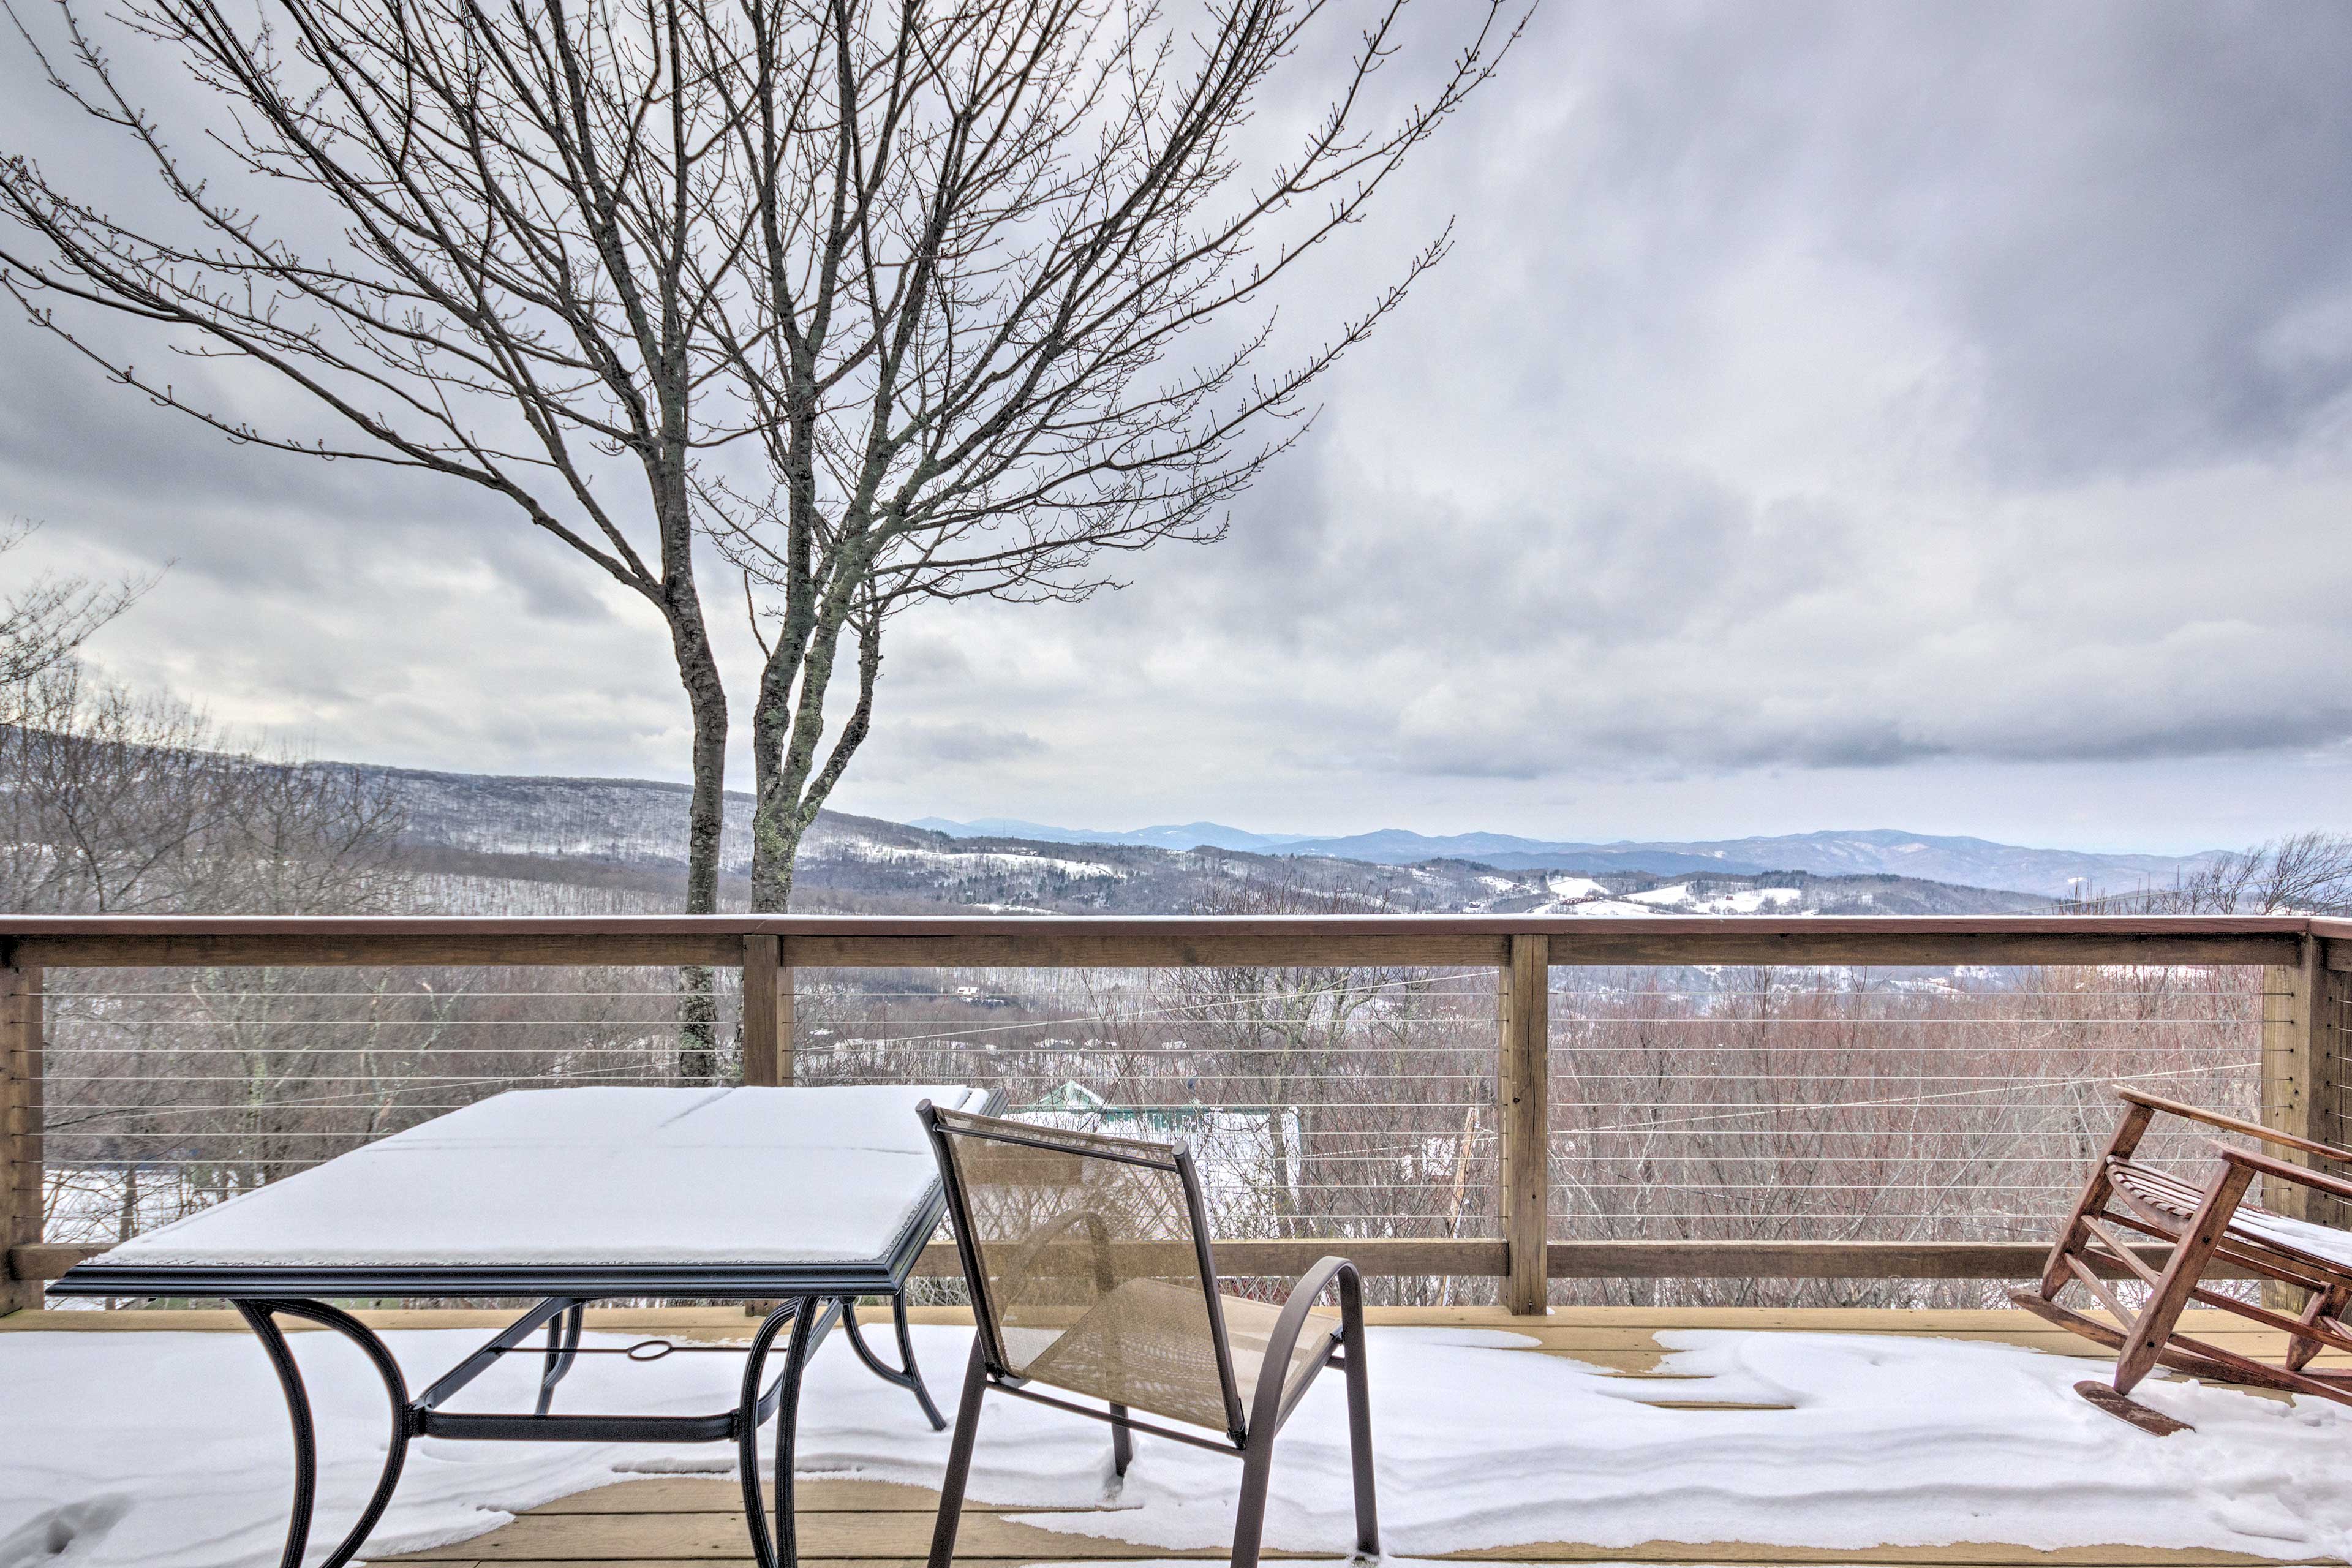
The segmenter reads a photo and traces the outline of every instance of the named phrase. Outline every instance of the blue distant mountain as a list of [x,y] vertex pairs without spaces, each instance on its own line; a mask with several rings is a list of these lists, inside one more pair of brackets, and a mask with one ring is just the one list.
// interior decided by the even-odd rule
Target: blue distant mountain
[[2146,886],[2167,886],[2213,858],[2214,851],[2185,856],[2113,854],[2012,846],[1974,837],[1925,835],[1893,829],[1840,830],[1710,841],[1553,841],[1488,833],[1431,836],[1395,828],[1349,836],[1265,835],[1207,821],[1120,831],[1074,829],[1001,817],[966,822],[926,817],[909,825],[960,837],[1004,837],[1047,842],[1133,845],[1181,849],[1204,846],[1234,851],[1328,857],[1395,866],[1436,859],[1475,860],[1504,869],[1622,870],[1670,877],[1711,871],[1739,876],[1790,869],[1822,875],[1890,875],[2055,896],[2129,891]]

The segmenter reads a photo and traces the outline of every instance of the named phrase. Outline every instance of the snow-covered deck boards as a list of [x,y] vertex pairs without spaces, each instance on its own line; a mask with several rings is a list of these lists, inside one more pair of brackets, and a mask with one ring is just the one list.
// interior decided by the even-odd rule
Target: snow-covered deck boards
[[[1655,1335],[1683,1329],[1832,1331],[1995,1342],[2095,1358],[2093,1347],[2020,1312],[1564,1308],[1563,1309],[1548,1319],[1508,1318],[1494,1309],[1375,1310],[1376,1323],[1506,1329],[1540,1340],[1544,1350],[1647,1384],[1643,1403],[1689,1412],[1696,1434],[1710,1410],[1775,1408],[1676,1399],[1682,1380],[1654,1375],[1668,1352]],[[600,1568],[673,1568],[750,1561],[732,1479],[675,1476],[632,1480],[571,1496],[532,1510],[495,1531],[446,1547],[383,1562],[532,1568],[595,1564]],[[2221,1551],[2177,1551],[2126,1546],[2039,1551],[1998,1542],[1845,1552],[1712,1542],[1597,1546],[1568,1542],[1531,1542],[1459,1555],[1481,1561],[1790,1564],[1856,1562],[1992,1568],[2044,1563],[2110,1568],[2275,1563]],[[798,1488],[803,1561],[810,1566],[920,1563],[927,1548],[935,1495],[919,1487],[813,1477]],[[1178,1552],[1088,1532],[1087,1510],[996,1503],[970,1510],[958,1556],[979,1565],[1215,1558],[1215,1551]],[[50,1311],[0,1319],[0,1331],[68,1329],[93,1331],[236,1327],[229,1313]],[[740,1338],[748,1324],[740,1311],[720,1308],[595,1313],[592,1328],[684,1338]],[[394,1310],[365,1315],[381,1328],[488,1327],[503,1319],[486,1312]],[[2270,1352],[2270,1336],[2219,1314],[2197,1331]],[[932,1310],[916,1315],[940,1323],[969,1321],[954,1310]],[[950,1383],[960,1369],[932,1366],[934,1378]]]
[[[676,1476],[625,1482],[557,1500],[482,1537],[436,1551],[385,1561],[457,1568],[669,1568],[751,1562],[733,1480]],[[1544,1340],[1545,1350],[1654,1383],[1657,1405],[1702,1412],[1720,1406],[1675,1400],[1676,1380],[1650,1375],[1667,1352],[1654,1337],[1661,1329],[1729,1328],[1878,1332],[1992,1341],[2095,1358],[2099,1352],[2081,1340],[2014,1311],[1923,1311],[1629,1308],[1562,1310],[1547,1320],[1510,1317],[1495,1309],[1374,1310],[1376,1323],[1503,1328]],[[1993,1542],[1958,1547],[1887,1547],[1851,1552],[1727,1542],[1655,1542],[1628,1549],[1557,1542],[1454,1554],[1455,1561],[1516,1562],[1807,1564],[1856,1562],[1963,1568],[2061,1563],[2071,1568],[2215,1568],[2225,1563],[2278,1568],[2276,1560],[2222,1552],[2118,1547],[2041,1551]],[[928,1549],[938,1497],[927,1488],[812,1478],[796,1491],[803,1568],[921,1564]],[[1177,1552],[1087,1532],[1087,1512],[992,1504],[969,1508],[959,1537],[957,1559],[984,1565],[1219,1559],[1214,1550]],[[2274,1335],[2247,1330],[2223,1313],[2196,1314],[2213,1322],[2197,1331],[2275,1354]],[[969,1321],[966,1313],[919,1311],[917,1321]],[[1309,1553],[1268,1552],[1267,1560],[1337,1561]]]

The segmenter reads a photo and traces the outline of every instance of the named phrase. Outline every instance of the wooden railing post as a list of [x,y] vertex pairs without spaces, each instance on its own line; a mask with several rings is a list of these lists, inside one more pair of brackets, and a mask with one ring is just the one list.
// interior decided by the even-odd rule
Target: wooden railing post
[[44,1075],[42,973],[37,966],[0,966],[0,1313],[43,1306],[43,1285],[38,1278],[17,1279],[9,1260],[16,1248],[30,1248],[42,1240],[44,1208],[43,1157]]
[[[2346,974],[2328,969],[2328,942],[2308,934],[2303,940],[2302,963],[2264,969],[2260,1118],[2264,1126],[2298,1137],[2340,1144],[2346,1134],[2340,1117],[2351,1101],[2346,1093]],[[2315,1223],[2343,1225],[2348,1206],[2310,1189],[2275,1177],[2266,1179],[2261,1202],[2277,1213]],[[2264,1300],[2278,1309],[2299,1309],[2301,1293],[2266,1283]],[[2329,1163],[2299,1152],[2273,1148],[2266,1152],[2277,1158],[2307,1167],[2327,1167]],[[2352,1169],[2333,1167],[2329,1174],[2352,1175]]]
[[[2352,1147],[2352,1131],[2346,1119],[2352,1116],[2352,944],[2312,936],[2305,938],[2305,994],[2311,998],[2301,1032],[2308,1068],[2303,1106],[2305,1136],[2340,1148]],[[2352,1226],[2352,1203],[2306,1190],[2304,1218],[2341,1227]],[[2331,1175],[2352,1179],[2352,1163],[2315,1158],[2306,1162]]]
[[742,1082],[748,1087],[788,1086],[794,1081],[792,972],[782,963],[782,939],[772,935],[750,935],[743,939],[741,1029]]
[[1508,1311],[1525,1316],[1548,1311],[1549,1142],[1549,938],[1542,935],[1512,935],[1505,963],[1498,971],[1498,1099],[1500,1218],[1507,1250],[1504,1300]]

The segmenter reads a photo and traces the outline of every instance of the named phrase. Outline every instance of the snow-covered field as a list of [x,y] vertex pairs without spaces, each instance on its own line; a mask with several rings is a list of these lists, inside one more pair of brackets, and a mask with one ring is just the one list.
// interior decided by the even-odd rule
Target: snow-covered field
[[1605,899],[1592,899],[1549,907],[1540,912],[1565,914],[1586,918],[1622,918],[1646,916],[1658,912],[1649,907],[1622,900]]
[[1594,918],[1634,918],[1662,914],[1742,915],[1767,912],[1808,912],[1802,889],[1785,888],[1745,888],[1701,896],[1685,882],[1615,897],[1601,884],[1588,879],[1554,877],[1548,883],[1556,900],[1530,912]]
[[[2070,1391],[2094,1363],[1989,1343],[1895,1337],[1705,1331],[1663,1331],[1675,1384],[1622,1378],[1530,1349],[1525,1336],[1473,1330],[1374,1329],[1370,1354],[1385,1546],[1399,1557],[1568,1540],[1619,1547],[1657,1539],[1842,1547],[1974,1542],[2229,1549],[2279,1559],[2352,1552],[2352,1411],[2170,1382],[2145,1385],[2145,1399],[2198,1428],[2159,1440],[2097,1412]],[[273,1562],[290,1481],[282,1405],[260,1352],[238,1334],[22,1332],[0,1335],[0,1568],[79,1568],[100,1563],[188,1568]],[[403,1488],[374,1542],[383,1554],[478,1534],[520,1509],[638,1472],[727,1469],[729,1449],[426,1442],[412,1447]],[[906,1394],[866,1375],[836,1341],[818,1357],[804,1400],[804,1470],[936,1485],[948,1440],[928,1431]],[[988,1405],[971,1488],[977,1500],[1064,1506],[1103,1501],[1111,1490],[1102,1427],[1005,1399]],[[1237,1468],[1231,1460],[1144,1437],[1114,1510],[1087,1515],[1088,1531],[1172,1550],[1225,1541]],[[1339,1552],[1350,1539],[1342,1393],[1337,1376],[1321,1380],[1278,1447],[1267,1547]],[[382,1397],[354,1351],[326,1334],[295,1337],[321,1416],[323,1542],[364,1494],[384,1440]],[[683,1354],[645,1365],[614,1356],[583,1357],[556,1407],[709,1412],[731,1402],[734,1357]],[[413,1382],[437,1372],[478,1341],[471,1332],[410,1331],[390,1337]],[[467,1393],[465,1409],[525,1407],[534,1359],[520,1357]],[[960,1375],[968,1331],[919,1327],[919,1353],[940,1385]],[[1665,1395],[1788,1409],[1668,1411],[1638,1403]]]
[[1702,897],[1685,882],[1626,895],[1631,902],[1680,912],[1707,914],[1753,914],[1781,906],[1802,906],[1805,898],[1801,889],[1793,888],[1749,888]]

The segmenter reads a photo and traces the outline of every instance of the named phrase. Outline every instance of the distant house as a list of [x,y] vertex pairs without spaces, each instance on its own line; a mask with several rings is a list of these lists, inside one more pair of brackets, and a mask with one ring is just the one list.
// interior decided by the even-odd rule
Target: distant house
[[1113,1105],[1094,1090],[1070,1079],[1020,1110],[1022,1118],[1108,1135],[1168,1141],[1194,1136],[1206,1130],[1217,1113],[1196,1100],[1185,1105],[1161,1106]]

